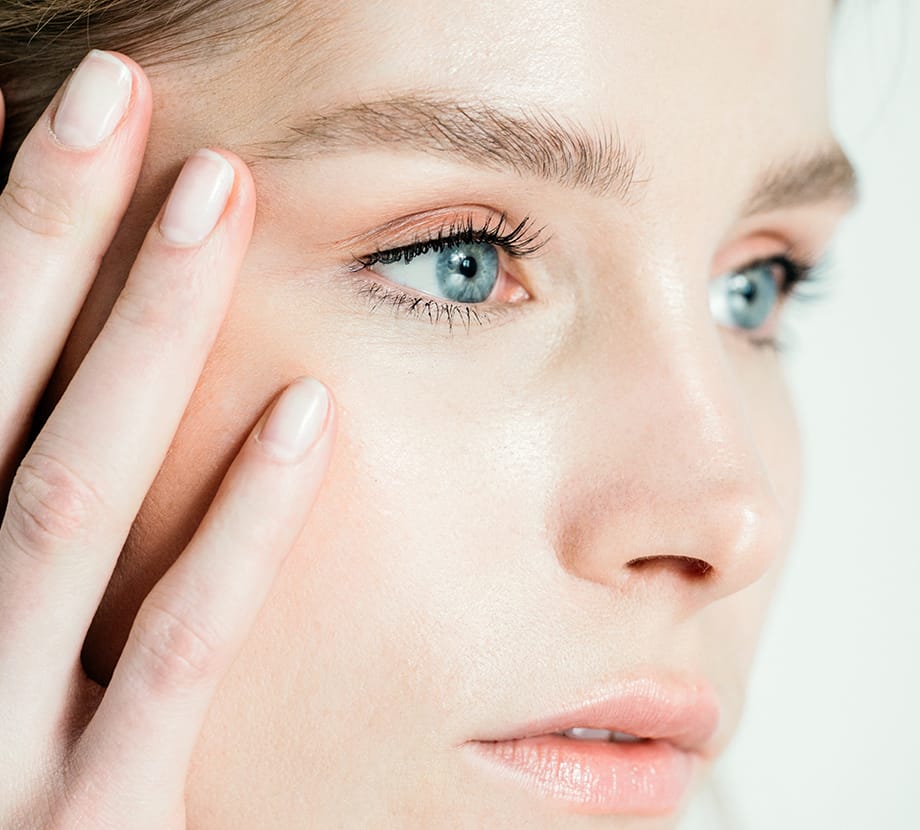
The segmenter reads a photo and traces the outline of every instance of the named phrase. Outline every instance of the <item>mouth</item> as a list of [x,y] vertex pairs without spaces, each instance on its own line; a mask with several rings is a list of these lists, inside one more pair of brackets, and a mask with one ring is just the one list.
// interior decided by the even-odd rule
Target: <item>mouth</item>
[[689,683],[648,676],[619,682],[574,708],[563,708],[562,713],[515,726],[502,733],[469,741],[465,745],[479,766],[534,795],[580,813],[623,815],[667,815],[679,811],[687,799],[695,772],[713,757],[712,742],[720,717],[719,704],[711,687],[701,682]]

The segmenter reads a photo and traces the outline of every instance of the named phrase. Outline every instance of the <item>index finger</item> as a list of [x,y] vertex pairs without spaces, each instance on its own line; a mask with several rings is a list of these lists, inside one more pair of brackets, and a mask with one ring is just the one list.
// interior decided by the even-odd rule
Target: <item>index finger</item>
[[141,166],[152,111],[150,86],[139,66],[121,54],[93,51],[89,53],[28,134],[12,165],[8,181],[0,196],[0,487],[6,492],[35,408],[131,198]]

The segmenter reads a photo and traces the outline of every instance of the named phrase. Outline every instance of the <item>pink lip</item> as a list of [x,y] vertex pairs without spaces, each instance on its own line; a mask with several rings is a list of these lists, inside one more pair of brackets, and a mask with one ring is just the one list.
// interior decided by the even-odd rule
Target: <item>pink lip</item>
[[[516,782],[530,792],[578,812],[629,815],[664,815],[678,810],[688,794],[695,767],[712,756],[710,744],[721,718],[718,701],[710,685],[700,682],[689,683],[647,676],[621,681],[586,703],[554,715],[510,728],[501,734],[466,742],[472,753],[493,771]],[[557,734],[574,727],[605,729],[649,739],[640,743],[628,743],[576,740]]]

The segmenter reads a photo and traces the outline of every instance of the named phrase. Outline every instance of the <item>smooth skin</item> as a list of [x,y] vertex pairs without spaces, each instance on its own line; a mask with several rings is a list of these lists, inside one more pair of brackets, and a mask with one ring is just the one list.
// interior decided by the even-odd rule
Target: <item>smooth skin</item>
[[[49,128],[57,97],[23,145],[0,201],[0,283],[4,290],[0,327],[4,368],[0,443],[5,468],[18,464],[0,534],[0,745],[6,748],[0,773],[0,828],[184,828],[184,791],[191,753],[211,699],[298,534],[322,480],[334,432],[334,408],[322,416],[323,435],[292,457],[262,439],[268,412],[253,427],[184,554],[146,597],[107,690],[87,678],[79,662],[81,647],[126,536],[176,431],[227,308],[252,231],[256,195],[248,167],[231,153],[220,153],[232,165],[235,184],[216,227],[200,245],[174,244],[153,225],[111,314],[57,406],[23,456],[15,440],[28,422],[132,194],[144,152],[151,112],[150,84],[140,67],[123,56],[132,73],[133,103],[115,135],[91,150],[64,147]],[[308,381],[285,392],[297,399],[316,382]]]
[[[61,149],[40,124],[17,159],[18,198],[4,197],[4,303],[3,347],[4,429],[22,438],[37,397],[52,413],[30,462],[6,462],[65,525],[49,538],[22,513],[4,534],[1,679],[3,744],[30,748],[2,778],[0,803],[45,810],[61,826],[90,814],[94,827],[155,826],[182,821],[182,776],[188,824],[198,830],[246,828],[675,828],[679,816],[589,816],[532,795],[471,761],[470,743],[583,703],[623,679],[651,673],[711,684],[722,707],[719,728],[693,776],[698,788],[738,724],[759,632],[796,524],[801,473],[796,423],[777,352],[714,317],[708,296],[717,277],[769,256],[823,254],[850,202],[822,176],[804,176],[819,186],[783,190],[770,176],[833,146],[825,93],[830,1],[532,0],[450,4],[402,0],[384,3],[291,4],[279,24],[188,61],[133,68],[134,102],[110,143],[90,152]],[[492,298],[486,325],[449,326],[368,301],[367,285],[399,287],[372,269],[355,272],[354,256],[397,247],[471,216],[480,225],[502,213],[546,229],[547,242],[533,258],[500,257],[513,290]],[[621,138],[636,163],[632,191],[597,193],[497,159],[415,146],[424,125],[393,131],[411,96],[548,116],[547,122]],[[200,147],[214,148],[234,165],[236,185],[219,227],[201,248],[173,250],[151,231],[184,161]],[[323,440],[299,467],[266,461],[251,437],[257,420],[283,389],[304,375],[324,383],[336,403]],[[69,233],[72,204],[100,227]],[[368,141],[368,111],[389,114]],[[782,332],[779,308],[761,336]],[[22,556],[28,539],[45,553]],[[54,487],[28,485],[36,472]]]

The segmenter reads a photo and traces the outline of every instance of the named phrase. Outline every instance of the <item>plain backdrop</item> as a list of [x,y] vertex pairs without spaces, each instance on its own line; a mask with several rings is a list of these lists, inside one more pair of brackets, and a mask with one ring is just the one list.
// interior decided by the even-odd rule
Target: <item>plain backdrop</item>
[[[716,771],[717,788],[728,809],[730,830],[920,830],[920,250],[920,0],[845,0],[836,35],[832,72],[834,127],[862,176],[863,203],[841,230],[821,300],[792,313],[790,331],[793,347],[786,357],[806,443],[807,476],[801,528],[766,628],[741,729]],[[686,827],[708,830],[718,825],[700,804]]]

